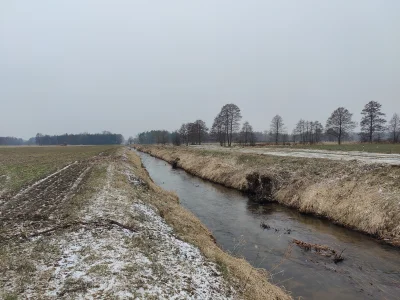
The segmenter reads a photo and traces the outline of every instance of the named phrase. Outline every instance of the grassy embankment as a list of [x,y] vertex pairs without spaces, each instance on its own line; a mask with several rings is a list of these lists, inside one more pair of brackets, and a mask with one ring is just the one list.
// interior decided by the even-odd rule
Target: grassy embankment
[[137,149],[170,162],[179,158],[178,166],[199,177],[243,191],[247,191],[249,186],[246,176],[257,173],[272,180],[272,189],[274,200],[305,213],[309,213],[330,219],[336,223],[374,236],[394,245],[400,246],[400,167],[394,166],[363,164],[355,161],[347,162],[322,159],[311,159],[273,156],[253,154],[243,154],[232,151],[204,150],[181,147],[143,146],[139,145]]
[[[8,280],[0,284],[0,298],[15,299],[19,297],[42,297],[55,294],[59,297],[75,297],[102,293],[103,283],[117,282],[122,285],[108,290],[107,297],[115,297],[118,289],[127,288],[134,291],[143,285],[143,279],[134,265],[138,251],[150,257],[152,272],[157,275],[168,271],[158,267],[157,258],[161,253],[154,253],[154,236],[145,237],[153,232],[145,228],[139,231],[148,220],[131,208],[141,202],[157,208],[159,213],[174,229],[179,238],[197,246],[209,261],[217,263],[225,280],[238,294],[239,298],[250,299],[290,299],[289,295],[269,282],[267,273],[254,268],[245,260],[231,256],[223,251],[216,245],[210,232],[196,217],[181,206],[175,194],[165,191],[153,183],[136,154],[123,148],[97,147],[33,147],[31,148],[6,148],[6,153],[2,152],[2,171],[8,178],[6,188],[12,193],[70,163],[79,160],[79,162],[57,175],[56,179],[47,179],[33,189],[28,190],[16,199],[6,195],[5,202],[0,207],[0,211],[7,225],[0,236],[0,274]],[[134,228],[142,237],[128,238],[121,228],[110,226],[110,220],[115,220],[128,228]],[[112,258],[128,266],[116,274],[111,272]],[[68,274],[75,271],[83,274],[92,281],[88,282],[81,278],[64,278],[62,274]],[[106,154],[96,158],[92,157],[102,152]],[[8,201],[14,201],[12,206],[8,205]],[[41,235],[37,232],[48,232]]]
[[[140,158],[135,154],[131,152],[129,157],[135,167],[140,178],[146,182],[155,194],[145,200],[156,206],[167,223],[171,225],[182,239],[199,247],[202,253],[209,259],[219,264],[222,271],[226,279],[234,285],[236,290],[246,299],[290,299],[290,297],[279,288],[267,281],[268,273],[264,270],[255,269],[246,260],[229,255],[217,246],[211,233],[201,222],[198,218],[179,204],[179,199],[175,195],[165,191],[154,183],[149,176],[147,170],[142,166]],[[174,195],[176,201],[171,201],[171,195]]]

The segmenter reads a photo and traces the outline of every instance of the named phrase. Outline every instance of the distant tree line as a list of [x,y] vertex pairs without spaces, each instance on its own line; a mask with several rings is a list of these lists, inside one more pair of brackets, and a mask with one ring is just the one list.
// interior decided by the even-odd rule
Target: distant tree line
[[[166,144],[171,142],[171,138],[170,135],[171,135],[168,131],[164,130],[153,130],[151,131],[143,132],[137,135],[137,136],[133,141],[134,143],[143,144]],[[132,140],[131,136],[128,140],[128,142]]]
[[41,145],[97,145],[116,144],[120,144],[124,142],[124,137],[120,134],[116,134],[106,131],[96,134],[83,133],[79,134],[48,135],[46,135],[39,133],[34,137],[33,137],[28,140],[24,140],[20,138],[10,137],[0,137],[0,145]]
[[176,145],[199,145],[204,142],[217,142],[222,146],[231,146],[233,142],[245,145],[253,145],[257,142],[278,143],[292,143],[313,144],[325,141],[336,141],[339,145],[345,140],[351,140],[364,142],[387,141],[394,143],[400,142],[400,116],[395,112],[389,122],[383,117],[387,116],[381,111],[381,104],[375,101],[369,101],[361,111],[360,133],[353,132],[358,124],[353,119],[353,114],[343,107],[336,108],[326,121],[325,127],[317,120],[312,121],[300,119],[297,123],[291,134],[288,134],[283,119],[280,115],[274,116],[270,124],[270,129],[263,132],[255,132],[247,120],[240,127],[240,122],[242,118],[241,111],[237,105],[231,103],[223,106],[215,118],[209,130],[203,120],[181,124],[180,129],[171,133],[164,130],[156,130],[140,133],[135,139],[129,138],[132,142],[143,144],[161,144],[172,143]]
[[97,145],[116,144],[120,144],[124,142],[124,137],[120,134],[115,134],[107,131],[103,131],[105,132],[94,134],[84,133],[78,134],[74,134],[52,135],[44,135],[38,132],[35,138],[35,143],[38,145]]
[[26,144],[26,141],[22,140],[24,139],[13,137],[0,137],[0,145],[22,145]]
[[178,131],[173,132],[172,140],[173,144],[178,145],[182,143],[188,145],[190,144],[195,145],[200,145],[207,137],[208,133],[208,129],[204,121],[200,120],[195,120],[197,121],[182,124]]

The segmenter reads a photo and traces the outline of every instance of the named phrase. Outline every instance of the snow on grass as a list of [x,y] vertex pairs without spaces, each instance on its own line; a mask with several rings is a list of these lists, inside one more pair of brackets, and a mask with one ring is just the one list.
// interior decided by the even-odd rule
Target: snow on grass
[[[52,266],[40,265],[36,268],[42,272],[52,271],[51,279],[47,284],[45,296],[51,298],[57,298],[66,295],[72,296],[77,299],[91,299],[98,295],[107,295],[111,297],[129,297],[141,299],[152,296],[161,299],[228,299],[232,298],[233,292],[226,285],[215,264],[207,261],[196,247],[180,240],[175,236],[171,227],[156,213],[154,209],[139,201],[132,205],[130,213],[139,217],[142,221],[138,226],[137,233],[114,226],[107,228],[86,226],[71,232],[65,232],[62,236],[52,237],[52,243],[57,244],[61,251],[60,259]],[[34,297],[38,295],[31,291],[30,296]]]
[[[227,299],[236,298],[235,292],[225,281],[216,264],[207,260],[196,247],[181,240],[175,235],[173,230],[158,213],[156,209],[131,195],[139,197],[143,193],[141,181],[122,156],[122,165],[112,162],[108,163],[105,179],[95,195],[88,199],[87,206],[79,213],[79,219],[86,222],[47,235],[34,237],[24,246],[26,257],[31,257],[34,265],[32,280],[27,282],[21,295],[25,298],[40,299],[57,299],[61,298],[76,299],[96,299],[100,298],[115,299],[143,299],[147,298],[166,299]],[[130,226],[133,230],[124,229],[121,225],[97,222],[105,217]],[[13,277],[7,292],[15,290],[18,284],[18,277]],[[43,245],[41,249],[48,249],[49,253],[43,256],[43,250],[37,250],[38,245]],[[121,175],[126,176],[129,183],[121,183]],[[135,190],[137,192],[127,191],[127,187]],[[77,180],[78,184],[85,174]]]
[[[158,263],[166,269],[168,274],[173,274],[173,276],[163,278],[168,282],[164,283],[173,290],[173,294],[171,295],[171,299],[182,297],[192,297],[196,299],[226,299],[230,298],[229,291],[227,294],[227,289],[219,272],[216,265],[206,261],[198,249],[192,245],[180,240],[174,235],[171,227],[150,207],[142,203],[137,203],[133,205],[136,212],[145,217],[146,221],[142,223],[143,229],[148,230],[152,233],[152,238],[159,242],[155,245],[156,251],[156,259]],[[157,295],[157,291],[165,289],[158,281],[151,289],[145,292],[153,295]],[[186,284],[187,288],[182,290]],[[225,290],[225,294],[220,293]]]
[[129,201],[124,191],[112,187],[112,182],[115,176],[116,172],[115,167],[112,163],[107,166],[106,177],[105,182],[102,187],[96,195],[90,200],[90,204],[81,212],[81,217],[84,221],[88,221],[95,220],[99,218],[123,218],[127,215],[126,210],[128,204],[129,206]]
[[99,293],[103,294],[120,292],[125,293],[130,293],[123,277],[123,270],[130,262],[131,258],[128,247],[125,243],[125,238],[132,238],[133,234],[129,231],[120,229],[114,226],[112,229],[100,228],[82,228],[78,231],[69,233],[65,238],[60,241],[61,257],[53,268],[53,275],[48,283],[48,287],[45,296],[54,298],[71,293],[75,293],[76,298],[90,298]]

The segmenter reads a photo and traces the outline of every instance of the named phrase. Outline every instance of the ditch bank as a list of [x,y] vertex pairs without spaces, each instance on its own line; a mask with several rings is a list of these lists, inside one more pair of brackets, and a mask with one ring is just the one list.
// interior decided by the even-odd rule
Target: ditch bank
[[248,193],[256,202],[275,201],[286,206],[294,208],[303,213],[311,214],[328,219],[339,225],[368,234],[395,246],[400,246],[400,167],[381,164],[367,164],[356,161],[336,161],[325,159],[314,159],[272,156],[259,154],[242,153],[169,146],[135,145],[134,148],[168,162],[200,178]]

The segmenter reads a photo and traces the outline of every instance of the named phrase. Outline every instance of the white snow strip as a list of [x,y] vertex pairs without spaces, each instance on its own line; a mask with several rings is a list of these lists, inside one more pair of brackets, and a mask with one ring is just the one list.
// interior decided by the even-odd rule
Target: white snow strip
[[288,157],[311,158],[318,158],[334,160],[339,160],[350,161],[355,160],[363,163],[372,164],[381,164],[400,165],[400,154],[391,154],[375,153],[356,151],[334,151],[324,150],[306,149],[266,148],[229,148],[229,149],[212,145],[203,145],[201,146],[190,146],[197,148],[231,152],[248,153]]

